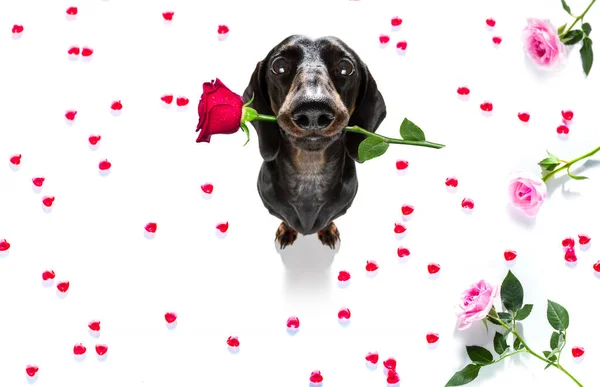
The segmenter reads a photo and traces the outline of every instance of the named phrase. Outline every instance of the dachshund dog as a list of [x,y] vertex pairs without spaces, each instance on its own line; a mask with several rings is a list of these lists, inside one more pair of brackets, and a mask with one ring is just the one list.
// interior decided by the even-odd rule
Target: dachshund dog
[[343,131],[343,127],[355,125],[372,132],[376,131],[386,115],[385,101],[367,67],[353,50],[336,37],[311,38],[293,34],[271,50],[263,60],[258,63],[243,97],[246,102],[254,98],[250,106],[262,114],[276,115],[277,122],[252,121],[258,135],[260,152],[264,161],[260,170],[257,183],[258,192],[269,213],[282,221],[276,232],[276,239],[282,249],[293,244],[299,233],[305,235],[317,233],[319,241],[333,249],[340,238],[340,233],[333,221],[349,209],[357,193],[358,185],[355,162],[359,162],[358,148],[365,135]]

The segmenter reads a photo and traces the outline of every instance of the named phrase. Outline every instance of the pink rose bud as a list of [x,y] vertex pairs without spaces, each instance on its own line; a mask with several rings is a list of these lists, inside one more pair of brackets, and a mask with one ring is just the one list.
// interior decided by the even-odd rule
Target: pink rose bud
[[539,178],[531,174],[521,172],[513,175],[510,179],[508,189],[510,204],[515,208],[521,211],[531,217],[535,217],[547,196],[547,188],[545,183]]
[[548,21],[530,18],[526,21],[528,23],[523,32],[524,49],[533,62],[542,67],[551,67],[559,64],[566,53],[565,45],[560,40],[555,27]]

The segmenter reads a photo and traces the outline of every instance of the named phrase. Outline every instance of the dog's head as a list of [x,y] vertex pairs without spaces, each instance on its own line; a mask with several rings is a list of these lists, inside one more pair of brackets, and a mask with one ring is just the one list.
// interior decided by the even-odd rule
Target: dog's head
[[[258,63],[249,84],[244,93],[244,99],[247,101],[254,96],[254,100],[251,106],[263,114],[272,114],[278,116],[277,125],[265,122],[253,122],[258,130],[261,153],[266,161],[275,158],[279,149],[280,134],[276,127],[278,125],[294,145],[304,150],[313,151],[323,150],[342,135],[343,128],[348,125],[358,125],[373,132],[385,117],[386,111],[383,99],[367,67],[360,59],[357,54],[338,38],[330,37],[315,39],[295,35],[287,38],[271,50],[265,58]],[[356,160],[356,150],[352,149],[350,153]],[[345,143],[358,147],[354,140]]]

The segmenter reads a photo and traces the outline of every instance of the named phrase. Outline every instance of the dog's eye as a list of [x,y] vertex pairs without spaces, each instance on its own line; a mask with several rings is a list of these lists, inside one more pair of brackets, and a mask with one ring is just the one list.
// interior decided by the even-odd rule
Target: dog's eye
[[290,67],[288,62],[285,58],[279,57],[274,60],[271,65],[271,70],[274,74],[278,75],[282,75],[289,72]]
[[348,76],[354,73],[354,67],[352,63],[347,59],[343,59],[337,64],[336,68],[336,72],[340,75],[344,76]]

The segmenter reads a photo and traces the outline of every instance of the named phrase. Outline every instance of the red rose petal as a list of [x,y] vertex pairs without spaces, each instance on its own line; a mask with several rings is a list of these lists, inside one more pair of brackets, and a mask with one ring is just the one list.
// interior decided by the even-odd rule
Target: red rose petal
[[102,171],[106,171],[110,169],[112,165],[108,160],[104,160],[99,163],[99,169]]
[[69,48],[68,53],[70,55],[79,55],[80,53],[80,48],[75,46],[73,46]]
[[429,333],[426,335],[426,339],[429,344],[433,344],[437,342],[439,339],[439,334],[435,333]]
[[77,15],[78,11],[78,8],[76,7],[69,7],[68,9],[67,7],[66,14],[69,15]]
[[223,35],[228,33],[229,31],[229,30],[228,26],[224,25],[219,25],[218,28],[218,34]]
[[458,182],[457,178],[453,177],[450,177],[446,178],[445,184],[447,187],[451,187],[456,188],[458,184]]
[[123,107],[123,106],[120,100],[116,101],[114,101],[111,105],[111,109],[115,111],[120,111]]
[[177,319],[177,315],[175,313],[171,312],[167,312],[164,317],[165,317],[166,322],[170,324],[174,323]]
[[387,375],[387,383],[392,385],[400,382],[400,379],[398,373],[394,370],[389,370],[388,374]]
[[171,104],[173,100],[173,95],[165,95],[161,97],[161,99],[162,101],[167,104]]
[[146,224],[145,229],[148,233],[155,233],[157,230],[157,224],[153,222],[151,222]]
[[377,364],[379,359],[379,356],[377,352],[371,353],[370,351],[366,356],[365,358],[367,362],[369,362],[373,364]]
[[406,257],[410,255],[410,253],[409,249],[403,247],[399,247],[397,250],[397,254],[399,258],[402,258]]
[[397,161],[396,162],[396,169],[399,170],[404,170],[408,168],[409,164],[409,162],[404,160],[399,160]]
[[573,238],[568,237],[568,238],[563,239],[562,244],[563,247],[572,248],[575,246],[575,242]]
[[564,110],[562,111],[561,112],[562,116],[565,120],[570,121],[573,119],[574,113],[572,111],[568,110]]
[[474,202],[472,199],[466,198],[464,200],[463,198],[462,204],[461,204],[464,209],[468,209],[470,210],[474,208]]
[[393,17],[391,20],[391,24],[393,27],[397,27],[401,25],[403,21],[401,18],[397,17]]
[[206,184],[201,185],[201,189],[204,193],[208,194],[212,194],[214,188],[213,184],[209,183],[204,183]]
[[345,271],[340,271],[338,275],[338,281],[345,282],[349,280],[350,280],[351,276],[349,272]]
[[43,183],[44,183],[45,179],[44,177],[35,177],[37,178],[33,178],[32,181],[33,185],[37,187],[42,187]]
[[77,114],[77,111],[67,111],[65,114],[66,119],[70,121],[73,121],[75,118]]
[[480,106],[481,110],[485,112],[491,112],[493,109],[493,105],[491,102],[485,101],[487,102],[483,102]]
[[557,127],[556,132],[559,134],[569,134],[570,130],[568,126],[564,125],[561,125]]
[[579,234],[578,236],[579,240],[579,244],[582,245],[587,245],[591,240],[591,238],[587,235],[583,234]]
[[412,214],[414,211],[414,207],[411,205],[403,205],[401,209],[403,215],[407,216]]
[[486,21],[486,24],[490,27],[494,27],[496,25],[496,21],[492,18],[488,18]]
[[101,331],[100,330],[100,326],[101,322],[99,321],[93,321],[88,324],[89,329],[95,332]]
[[585,351],[583,347],[575,346],[572,349],[572,353],[573,357],[578,358],[584,355]]
[[227,221],[226,223],[221,223],[216,226],[217,229],[222,233],[228,232],[227,231],[229,226]]
[[42,279],[45,281],[47,281],[55,278],[55,272],[52,270],[47,270],[42,273]]
[[518,113],[518,118],[523,122],[527,123],[530,119],[530,115],[529,113],[521,112],[523,113]]
[[89,57],[93,54],[94,50],[90,48],[84,47],[83,49],[82,47],[81,55],[84,57]]
[[390,41],[390,37],[387,35],[383,35],[383,34],[379,36],[379,40],[381,44],[386,44]]
[[286,323],[287,328],[294,329],[298,329],[300,324],[299,318],[294,316],[293,317],[289,317]]
[[598,262],[593,265],[593,270],[598,273],[600,273],[600,259]]
[[102,356],[106,354],[108,350],[108,349],[107,345],[99,344],[98,343],[95,347],[96,353],[100,356]]
[[89,143],[94,146],[98,144],[98,143],[101,139],[101,136],[99,135],[91,135],[88,139]]
[[311,383],[318,384],[323,382],[323,376],[322,376],[320,371],[316,370],[318,371],[312,371],[309,379]]
[[396,48],[402,51],[405,51],[407,47],[407,42],[405,41],[401,41],[396,44]]
[[30,365],[26,367],[26,372],[28,376],[32,378],[35,377],[35,376],[39,370],[39,367],[38,367],[34,365]]
[[395,370],[397,365],[397,363],[395,359],[393,358],[389,358],[383,362],[384,367],[389,370]]
[[348,319],[351,317],[351,313],[349,309],[347,308],[343,308],[339,310],[338,315],[338,319]]
[[189,99],[184,97],[178,97],[176,100],[177,107],[178,106],[185,106],[189,103]]
[[9,162],[10,160],[10,163],[17,166],[18,165],[20,165],[22,156],[23,155],[19,154],[17,155],[11,156]]
[[498,45],[502,42],[502,38],[497,36],[496,36],[492,38],[493,43],[497,45]]
[[368,272],[373,272],[377,270],[378,270],[379,266],[378,265],[375,261],[367,261],[366,266],[367,273]]
[[470,94],[470,89],[467,87],[460,87],[457,89],[457,93],[462,96],[465,96]]
[[22,25],[18,25],[14,24],[12,28],[12,33],[14,34],[18,34],[23,32],[24,28]]
[[76,344],[73,349],[74,355],[78,355],[79,356],[85,354],[87,350],[85,346],[83,344],[79,343],[80,344]]
[[53,196],[48,196],[50,197],[44,197],[42,201],[43,205],[47,207],[51,207],[52,206],[55,199]]
[[239,347],[240,343],[238,337],[234,336],[230,336],[227,340],[227,345],[230,347],[236,348]]
[[4,252],[9,250],[11,245],[10,244],[6,239],[2,239],[4,240],[0,240],[0,252]]
[[62,293],[66,293],[68,290],[70,286],[70,284],[68,281],[58,282],[57,287],[58,291]]
[[572,248],[568,248],[565,254],[564,258],[566,262],[572,263],[577,261],[577,257],[574,249]]
[[397,234],[401,234],[405,232],[407,230],[405,226],[399,223],[395,223],[394,232]]
[[517,257],[517,253],[515,251],[511,250],[506,250],[504,253],[504,257],[506,261],[512,261]]
[[436,274],[439,272],[441,268],[439,264],[433,263],[429,263],[427,268],[428,268],[429,275],[430,274]]
[[170,11],[168,12],[163,12],[162,15],[165,20],[170,21],[173,19],[174,13],[175,12]]

